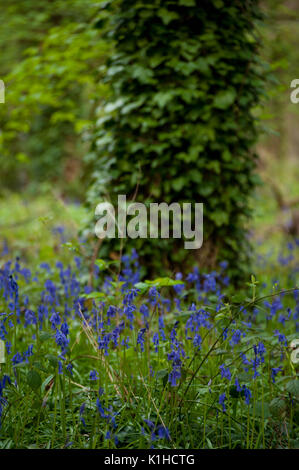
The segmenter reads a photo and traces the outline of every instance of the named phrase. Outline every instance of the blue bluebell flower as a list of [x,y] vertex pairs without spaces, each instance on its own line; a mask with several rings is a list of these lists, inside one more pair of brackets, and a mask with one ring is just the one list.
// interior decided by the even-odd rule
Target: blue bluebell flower
[[219,403],[222,407],[222,411],[225,412],[226,410],[225,403],[226,399],[226,395],[227,394],[224,393],[220,394],[219,399]]
[[99,380],[99,378],[96,370],[92,370],[91,372],[90,370],[89,378],[90,380],[95,381]]
[[230,381],[231,379],[231,373],[229,367],[225,367],[225,365],[223,364],[219,367],[221,374],[221,378],[225,378]]

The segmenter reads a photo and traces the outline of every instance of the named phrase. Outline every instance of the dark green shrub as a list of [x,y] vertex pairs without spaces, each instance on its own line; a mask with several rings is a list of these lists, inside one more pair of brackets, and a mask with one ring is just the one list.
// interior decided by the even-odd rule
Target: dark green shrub
[[[101,201],[101,196],[108,194],[114,203],[118,194],[126,194],[128,199],[137,193],[136,200],[142,202],[204,202],[204,245],[197,253],[183,249],[182,241],[168,240],[126,240],[127,245],[133,245],[147,258],[149,267],[162,263],[171,269],[179,263],[194,263],[195,257],[200,265],[214,266],[218,260],[229,260],[232,275],[238,275],[247,264],[247,248],[245,222],[249,214],[249,196],[256,183],[254,172],[256,156],[252,149],[257,137],[258,121],[253,113],[263,92],[264,68],[258,56],[258,37],[255,25],[261,16],[257,0],[188,0],[118,1],[112,0],[104,4],[105,15],[109,12],[110,34],[115,44],[115,52],[108,62],[107,78],[112,90],[112,97],[101,113],[93,147],[95,164],[94,181],[88,196],[93,205]],[[106,240],[103,246],[110,250],[113,243]]]

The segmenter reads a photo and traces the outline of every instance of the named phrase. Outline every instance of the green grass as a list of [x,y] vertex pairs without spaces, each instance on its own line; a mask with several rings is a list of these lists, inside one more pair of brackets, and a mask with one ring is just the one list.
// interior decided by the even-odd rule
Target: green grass
[[[222,282],[223,274],[216,280],[224,296],[222,306],[213,290],[199,297],[194,284],[186,283],[186,291],[176,297],[181,297],[181,309],[174,301],[175,293],[172,287],[163,287],[163,281],[155,281],[162,298],[171,302],[169,312],[164,303],[159,307],[150,303],[148,290],[144,285],[133,303],[136,308],[131,330],[128,319],[115,347],[110,340],[107,357],[97,346],[103,320],[107,332],[111,332],[123,318],[124,298],[118,278],[118,268],[101,261],[102,271],[93,278],[92,293],[81,304],[80,310],[74,308],[74,301],[83,294],[90,277],[90,257],[80,243],[78,233],[87,214],[81,206],[63,202],[53,194],[32,196],[9,194],[0,202],[1,238],[7,240],[11,252],[2,258],[1,265],[17,256],[21,256],[21,266],[31,269],[31,278],[28,282],[20,273],[17,279],[20,297],[20,324],[15,323],[15,315],[5,321],[6,340],[10,341],[12,350],[2,367],[2,373],[11,376],[12,384],[5,387],[0,444],[0,448],[149,448],[153,445],[157,448],[299,448],[298,429],[299,423],[297,366],[290,360],[290,342],[298,336],[293,319],[281,323],[281,315],[287,318],[287,308],[291,309],[293,317],[298,300],[293,291],[283,295],[279,294],[280,289],[294,288],[297,282],[298,250],[293,250],[294,259],[284,266],[277,262],[277,256],[282,250],[285,256],[289,254],[284,233],[272,229],[280,215],[276,205],[271,199],[269,187],[260,187],[254,202],[256,209],[252,224],[256,254],[253,269],[256,278],[238,291]],[[195,332],[188,331],[193,340],[187,340],[185,333],[186,322],[191,316],[190,307],[193,302],[207,313],[211,329],[200,326],[197,332],[203,340],[199,351],[193,345]],[[70,330],[68,337],[69,344],[62,360],[50,319],[53,311],[59,312],[60,321],[66,320]],[[181,358],[180,373],[175,387],[168,379],[173,367],[168,355],[174,346],[174,333],[185,353]],[[264,361],[258,367],[259,375],[253,380],[252,363],[245,372],[239,352],[244,352],[251,362],[255,357],[254,346],[261,342],[265,345]],[[40,304],[48,306],[49,314],[44,318],[41,331],[34,323],[24,326],[26,309],[30,309],[36,318]],[[137,340],[145,321],[138,308],[147,301],[149,308],[149,329],[144,332],[144,352]],[[55,284],[59,303],[43,300],[47,278]],[[156,353],[152,335],[161,330],[158,321],[163,314],[165,339],[161,339]],[[11,358],[18,352],[22,354],[33,344],[33,355],[15,366]],[[283,303],[271,320],[267,320],[270,310],[264,301],[272,303],[277,297]],[[10,306],[12,299],[5,299],[0,292],[0,313],[15,312],[15,307]],[[78,283],[78,294],[65,297],[65,285],[69,288],[74,277]],[[237,329],[247,334],[234,347],[228,342]],[[235,378],[252,393],[247,405],[243,390],[240,394],[235,386]],[[275,333],[276,329],[285,334],[288,347],[281,346]],[[107,310],[110,304],[118,308],[118,313],[107,322]],[[65,225],[66,245],[53,229]],[[223,363],[230,370],[231,380],[221,377],[220,367]],[[273,367],[282,367],[273,384],[271,373]],[[39,266],[41,262],[51,263],[51,274]],[[64,283],[57,261],[62,262],[66,273]],[[97,372],[98,380],[92,381],[89,376],[92,369]],[[74,262],[74,257],[80,255],[82,263],[79,269]],[[116,281],[106,287],[107,274]],[[225,412],[218,398],[224,393]],[[222,331],[228,327],[228,340],[224,339]],[[240,305],[246,307],[246,314],[238,312]],[[296,194],[293,182],[289,193]],[[70,363],[73,367],[72,374],[66,368]],[[65,303],[71,312],[65,316]],[[64,373],[59,373],[59,360]],[[25,307],[25,296],[30,299]],[[97,398],[103,408],[97,407]]]

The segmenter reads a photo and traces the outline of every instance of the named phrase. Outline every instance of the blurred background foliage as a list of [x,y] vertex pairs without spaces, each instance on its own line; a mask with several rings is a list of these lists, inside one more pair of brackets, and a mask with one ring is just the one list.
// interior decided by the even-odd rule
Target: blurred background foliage
[[[96,155],[91,146],[94,135],[98,132],[103,105],[109,98],[111,91],[105,78],[107,71],[105,64],[113,52],[105,20],[110,13],[104,8],[106,2],[90,2],[86,0],[49,0],[37,3],[32,0],[11,0],[0,6],[0,77],[6,84],[6,103],[0,106],[0,205],[1,231],[6,237],[15,238],[10,227],[20,220],[29,220],[24,231],[20,225],[17,239],[28,238],[28,232],[40,232],[40,217],[52,214],[43,225],[51,231],[60,220],[77,229],[81,226],[84,217],[90,218],[90,212],[77,204],[68,211],[67,204],[77,202],[84,204]],[[259,26],[263,41],[262,56],[270,63],[272,78],[267,84],[268,103],[260,110],[265,132],[261,138],[257,149],[260,156],[258,168],[263,184],[259,187],[251,201],[255,216],[250,226],[257,238],[277,241],[286,235],[299,232],[299,221],[296,227],[298,188],[298,141],[299,107],[290,102],[290,82],[298,76],[299,51],[297,44],[299,40],[299,0],[265,0],[260,3],[267,19]],[[30,213],[27,217],[21,217],[25,204]],[[91,240],[96,241],[90,226]]]
[[261,240],[266,240],[268,244],[272,240],[277,244],[286,237],[291,239],[299,236],[299,212],[298,207],[299,197],[299,189],[298,185],[299,173],[298,157],[299,139],[297,130],[299,125],[299,106],[291,102],[290,97],[291,89],[290,84],[293,79],[298,78],[299,51],[298,47],[299,35],[299,0],[267,0],[262,2],[266,16],[266,20],[262,30],[263,38],[262,55],[270,65],[272,72],[272,79],[267,86],[268,100],[263,110],[263,115],[265,132],[261,136],[258,146],[259,160],[259,173],[262,180],[262,184],[255,193],[252,202],[255,209],[253,223],[253,228],[257,237]]
[[94,121],[95,110],[107,90],[101,79],[102,75],[101,68],[109,52],[107,42],[102,39],[103,30],[98,27],[98,5],[84,0],[63,0],[45,1],[38,5],[34,2],[19,0],[6,3],[1,7],[0,47],[1,75],[6,85],[6,104],[0,108],[0,118],[1,138],[0,142],[1,162],[1,187],[8,187],[14,190],[22,188],[37,191],[43,190],[53,183],[66,195],[83,196],[83,187],[77,183],[82,175],[82,160],[88,149],[88,136]]

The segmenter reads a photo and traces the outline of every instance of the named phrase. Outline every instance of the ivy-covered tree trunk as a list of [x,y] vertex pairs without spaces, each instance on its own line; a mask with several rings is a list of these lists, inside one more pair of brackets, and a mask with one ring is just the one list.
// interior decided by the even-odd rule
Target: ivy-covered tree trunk
[[106,75],[112,89],[112,96],[101,114],[95,143],[96,163],[95,182],[89,195],[94,202],[99,200],[99,195],[109,194],[113,202],[119,194],[126,194],[128,199],[135,194],[137,202],[204,202],[204,240],[202,248],[195,253],[184,249],[182,240],[126,240],[126,246],[135,246],[147,260],[151,267],[163,262],[172,270],[181,262],[214,267],[218,261],[228,260],[233,275],[240,275],[240,269],[246,267],[248,256],[245,225],[249,212],[249,196],[256,183],[254,171],[256,157],[252,149],[257,137],[257,120],[253,114],[263,90],[263,67],[257,53],[258,41],[254,23],[261,17],[257,0],[112,0],[104,4],[105,14],[109,19],[116,51],[109,61]]

